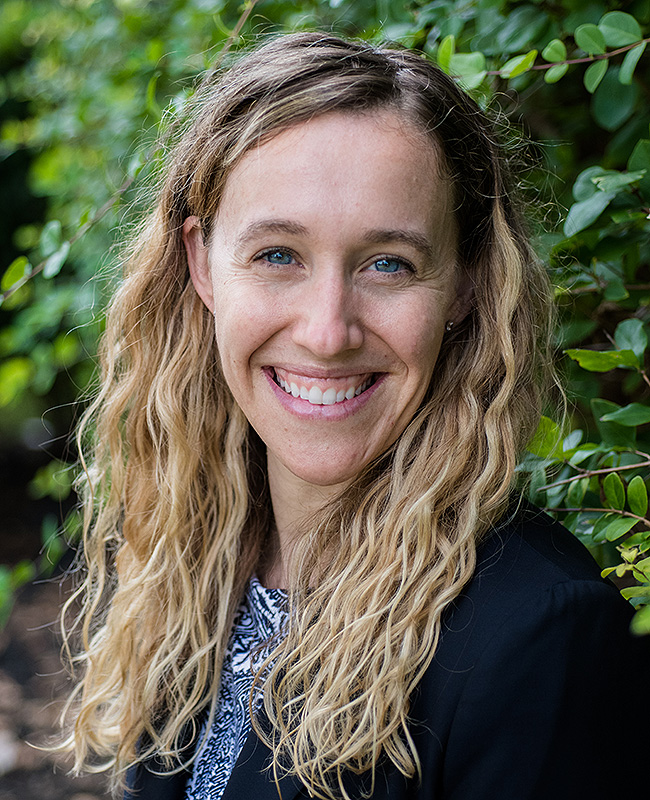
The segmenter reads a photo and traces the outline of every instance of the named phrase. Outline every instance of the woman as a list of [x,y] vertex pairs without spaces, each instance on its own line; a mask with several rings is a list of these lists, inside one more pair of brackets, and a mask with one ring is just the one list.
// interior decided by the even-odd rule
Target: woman
[[475,104],[423,57],[316,34],[296,34],[270,42],[203,87],[186,131],[173,150],[155,209],[135,242],[126,277],[109,313],[102,355],[102,388],[85,421],[93,425],[94,453],[88,467],[84,673],[74,700],[77,765],[99,758],[118,786],[128,769],[127,798],[372,797],[479,800],[483,798],[612,797],[623,784],[606,731],[633,721],[609,698],[641,656],[627,638],[628,608],[574,538],[538,512],[519,508],[511,493],[515,464],[538,421],[544,388],[554,381],[548,353],[549,295],[547,280],[531,253],[505,177],[494,128]]

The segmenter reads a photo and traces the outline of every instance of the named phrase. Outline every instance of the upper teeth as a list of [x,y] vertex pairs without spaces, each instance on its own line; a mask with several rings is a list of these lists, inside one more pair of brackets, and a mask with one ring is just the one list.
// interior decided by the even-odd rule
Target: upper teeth
[[345,390],[342,389],[337,391],[335,388],[328,388],[323,391],[317,386],[308,387],[291,382],[288,382],[277,375],[277,380],[282,389],[287,393],[305,400],[314,405],[331,405],[349,400],[363,392],[373,382],[371,377],[358,386],[352,385]]

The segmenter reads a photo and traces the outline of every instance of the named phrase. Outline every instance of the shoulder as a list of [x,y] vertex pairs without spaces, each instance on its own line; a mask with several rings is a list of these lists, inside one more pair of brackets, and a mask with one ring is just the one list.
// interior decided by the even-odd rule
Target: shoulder
[[[419,746],[429,763],[444,763],[445,797],[450,796],[482,798],[467,782],[485,786],[485,797],[502,796],[529,798],[580,796],[579,785],[610,785],[616,778],[613,772],[599,773],[599,760],[613,760],[608,731],[622,726],[631,730],[636,724],[629,708],[619,697],[631,675],[639,675],[650,658],[650,640],[634,640],[628,631],[632,610],[610,582],[603,580],[592,556],[567,530],[536,509],[524,504],[494,529],[479,546],[476,574],[443,618],[443,630],[435,656],[414,697],[413,710]],[[605,789],[594,789],[596,798],[606,797]],[[565,775],[562,794],[555,783]]]
[[611,617],[615,626],[621,625],[626,633],[632,611],[611,582],[601,578],[599,567],[589,552],[572,534],[542,511],[523,501],[514,513],[510,514],[479,543],[475,574],[448,612],[445,629],[469,628],[473,634],[478,648],[501,631],[529,627],[542,620],[547,624],[553,619],[557,635],[564,628],[569,628],[596,614],[603,619]]

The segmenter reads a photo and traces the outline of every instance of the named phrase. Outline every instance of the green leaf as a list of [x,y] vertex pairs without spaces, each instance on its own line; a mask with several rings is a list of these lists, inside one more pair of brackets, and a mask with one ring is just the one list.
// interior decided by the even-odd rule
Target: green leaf
[[639,181],[645,176],[646,170],[631,172],[620,172],[612,170],[605,173],[592,179],[599,190],[607,192],[612,191],[617,191],[626,186]]
[[[559,39],[552,39],[546,46],[541,53],[542,57],[548,62],[557,62],[564,61],[567,56],[567,51],[564,42]],[[568,65],[560,65],[564,67]]]
[[599,517],[594,525],[592,532],[592,536],[595,541],[603,541],[605,537],[604,534],[605,531],[612,521],[618,518],[618,515],[611,513],[606,513]]
[[477,87],[483,80],[486,74],[485,67],[485,55],[480,52],[475,52],[471,53],[455,53],[450,57],[449,66],[450,74],[456,77],[466,90],[470,90]]
[[438,65],[445,73],[449,74],[450,70],[450,61],[455,52],[455,36],[451,34],[443,39],[438,47],[437,56],[437,61]]
[[13,606],[13,593],[11,583],[11,570],[4,565],[0,565],[0,629],[6,624]]
[[609,421],[603,421],[602,417],[620,408],[616,403],[600,398],[593,398],[590,403],[594,420],[601,437],[603,446],[607,447],[626,448],[636,448],[636,428],[623,426],[618,423]]
[[534,63],[537,56],[538,51],[534,49],[523,55],[517,56],[508,60],[504,66],[499,70],[502,77],[510,79],[524,73],[529,70]]
[[644,354],[648,344],[648,339],[642,321],[636,318],[632,318],[623,321],[618,324],[615,331],[614,338],[617,347],[621,350],[632,350],[637,357],[640,363],[643,363]]
[[638,522],[637,519],[620,516],[608,525],[605,531],[605,538],[609,541],[613,541],[628,533]]
[[632,83],[634,72],[638,62],[645,50],[647,42],[643,42],[631,50],[627,52],[622,64],[618,77],[621,84],[627,85]]
[[33,580],[36,575],[36,569],[35,565],[32,561],[22,560],[13,567],[11,578],[11,585],[12,591],[16,591],[27,583]]
[[638,367],[638,361],[632,350],[600,351],[584,349],[569,349],[564,352],[573,360],[577,361],[582,368],[591,372],[606,372],[618,367]]
[[607,170],[600,166],[596,165],[583,170],[576,179],[572,188],[572,192],[573,196],[576,201],[583,201],[593,196],[598,190],[595,182],[595,178],[605,175],[610,174],[612,170]]
[[574,38],[577,45],[589,55],[602,54],[606,53],[606,45],[605,38],[602,31],[594,24],[587,23],[579,26],[575,31]]
[[43,270],[43,276],[47,279],[54,277],[60,272],[67,258],[70,248],[70,243],[67,241],[61,245],[59,249],[48,258]]
[[562,443],[562,433],[560,428],[553,420],[546,416],[542,416],[536,432],[528,447],[528,451],[542,458],[562,458],[563,454]]
[[569,486],[566,497],[566,503],[567,507],[581,507],[589,482],[589,478],[582,478],[572,482]]
[[598,24],[598,28],[602,34],[608,47],[619,47],[631,44],[638,41],[642,38],[642,32],[638,23],[634,17],[624,12],[618,11],[613,11],[604,15],[600,20]]
[[569,65],[565,64],[560,64],[552,67],[546,70],[544,74],[544,79],[546,83],[551,84],[558,82],[566,73],[568,69]]
[[604,416],[600,418],[607,422],[611,421],[628,427],[641,425],[650,422],[650,407],[639,403],[632,403]]
[[597,453],[601,452],[601,448],[599,445],[591,443],[586,443],[579,446],[569,458],[569,462],[573,465],[577,465],[583,462],[588,458]]
[[617,130],[634,112],[638,99],[638,86],[634,83],[630,85],[623,85],[618,81],[619,67],[612,67],[608,71],[593,96],[591,107],[591,112],[595,120],[604,130],[611,131]]
[[625,489],[621,479],[617,473],[611,473],[606,475],[603,481],[603,488],[606,500],[609,506],[616,509],[623,510],[625,503]]
[[31,360],[26,357],[14,357],[3,362],[0,366],[0,407],[8,405],[20,395],[28,386],[33,376],[34,370],[34,366]]
[[45,258],[58,250],[61,244],[62,232],[62,226],[60,220],[52,220],[45,225],[40,236],[40,249]]
[[606,300],[616,302],[623,300],[630,296],[621,278],[617,277],[614,277],[609,279],[607,284],[603,292],[603,298]]
[[636,586],[634,587],[627,587],[621,590],[621,594],[626,600],[630,600],[632,598],[643,598],[650,602],[650,587],[644,586]]
[[565,236],[569,237],[583,230],[597,220],[600,215],[607,207],[611,201],[615,196],[615,192],[598,192],[587,199],[574,203],[570,208],[563,229]]
[[589,93],[593,94],[601,82],[605,75],[609,65],[607,60],[603,59],[594,62],[585,70],[583,81],[585,87]]
[[641,636],[650,633],[650,605],[645,605],[637,611],[632,619],[630,626],[630,629],[633,634],[637,636]]
[[0,283],[0,291],[8,291],[12,286],[22,279],[31,272],[32,267],[28,259],[24,256],[18,256],[9,266],[5,272]]
[[648,507],[648,495],[645,483],[641,476],[637,474],[630,482],[627,488],[627,500],[631,511],[641,517],[645,517]]
[[641,139],[636,144],[628,161],[627,166],[628,170],[637,171],[645,170],[645,175],[641,180],[639,186],[640,191],[650,199],[650,139]]

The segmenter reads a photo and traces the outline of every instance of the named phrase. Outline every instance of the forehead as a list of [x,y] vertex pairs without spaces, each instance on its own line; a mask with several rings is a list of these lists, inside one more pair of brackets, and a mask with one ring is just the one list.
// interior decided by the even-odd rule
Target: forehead
[[444,223],[449,228],[451,215],[450,184],[446,177],[440,150],[432,139],[412,123],[401,119],[395,111],[382,110],[363,114],[333,112],[293,126],[259,145],[249,149],[230,172],[217,216],[217,223],[263,215],[289,214],[293,217],[327,217],[334,222],[338,216],[341,226],[351,214],[358,220],[366,212],[373,217],[373,222],[384,226],[419,227],[425,232]]

